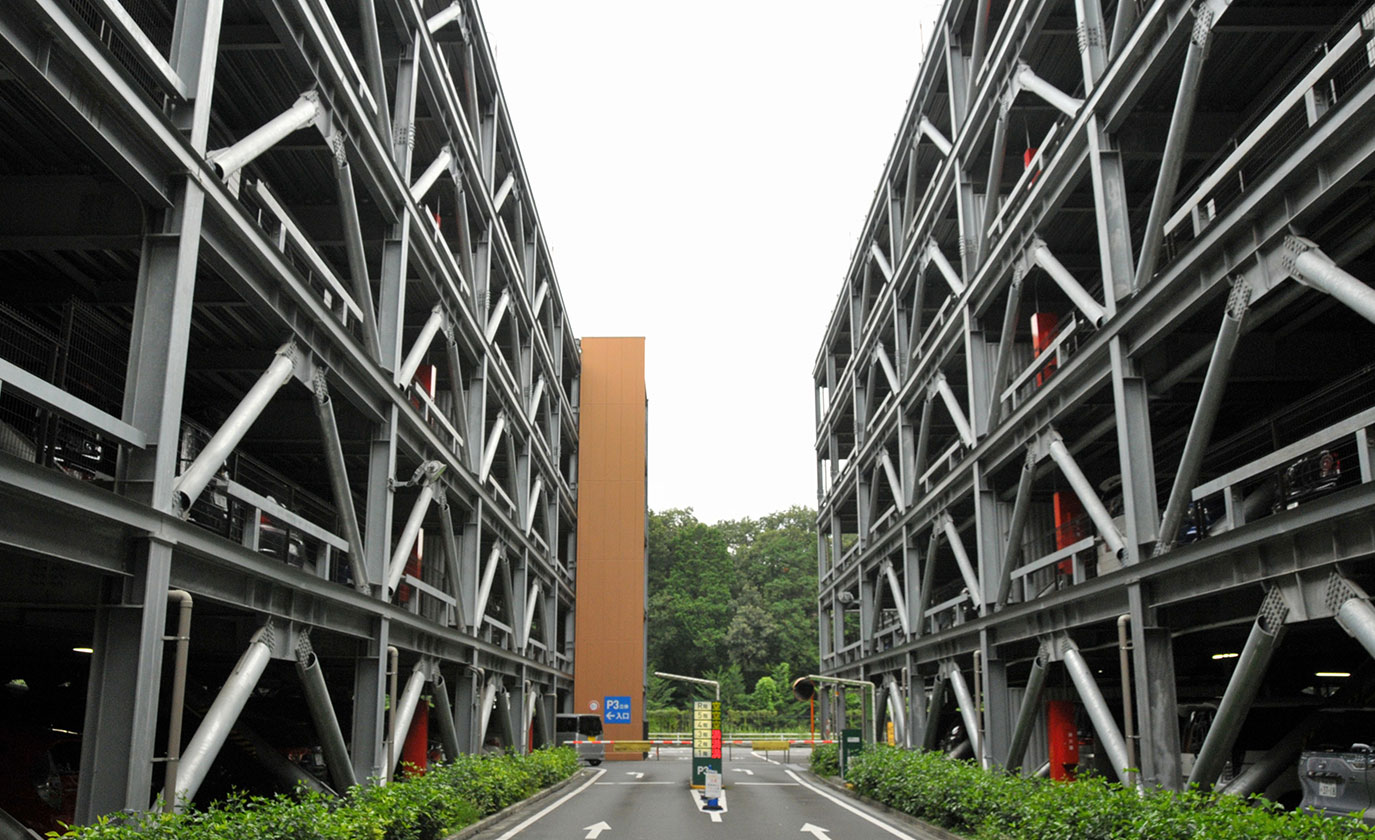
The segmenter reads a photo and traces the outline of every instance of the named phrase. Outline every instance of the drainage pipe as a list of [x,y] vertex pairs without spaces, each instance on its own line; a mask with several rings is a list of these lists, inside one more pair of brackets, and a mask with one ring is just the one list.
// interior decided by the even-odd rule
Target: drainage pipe
[[1131,619],[1130,614],[1121,614],[1117,620],[1119,658],[1123,711],[1123,736],[1125,741],[1127,764],[1127,778],[1125,783],[1130,786],[1135,784],[1137,761],[1135,743],[1133,699],[1130,666],[1130,651],[1132,647],[1128,629]]
[[[169,711],[168,742],[165,776],[165,790],[176,791],[181,749],[181,739],[184,709],[184,703],[193,600],[189,592],[177,588],[168,591],[168,600],[178,602],[179,608],[176,636],[172,637],[176,642],[174,669]],[[163,807],[164,813],[172,813],[174,804],[173,798],[164,797]]]

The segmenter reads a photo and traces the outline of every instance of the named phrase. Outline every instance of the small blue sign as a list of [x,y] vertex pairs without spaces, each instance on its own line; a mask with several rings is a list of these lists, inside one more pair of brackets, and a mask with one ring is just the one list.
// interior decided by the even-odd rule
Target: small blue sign
[[604,723],[611,724],[628,724],[632,722],[632,711],[631,700],[629,696],[606,696],[604,704]]

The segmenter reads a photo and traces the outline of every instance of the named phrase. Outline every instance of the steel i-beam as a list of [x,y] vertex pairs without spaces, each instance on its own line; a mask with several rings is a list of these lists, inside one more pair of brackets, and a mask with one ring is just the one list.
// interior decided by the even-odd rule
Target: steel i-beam
[[364,546],[346,470],[343,449],[324,372],[318,370],[314,380],[314,408],[321,429],[325,463],[338,518],[348,545],[348,560],[355,589],[366,595],[372,593],[366,570]]
[[1039,655],[1033,660],[1010,741],[1004,767],[1010,771],[1021,765],[1028,743],[1041,709],[1040,700],[1046,680],[1047,662],[1045,655]]
[[441,461],[427,461],[418,468],[416,478],[420,481],[421,489],[399,538],[390,562],[387,584],[386,595],[389,599],[396,592],[428,509],[437,492],[443,492],[437,482],[447,468]]
[[264,410],[274,394],[293,377],[300,355],[293,341],[277,349],[272,362],[183,474],[177,478],[173,490],[179,513],[185,517],[200,494]]
[[326,766],[337,790],[346,791],[358,783],[342,731],[332,702],[319,660],[314,651],[307,632],[300,632],[296,653],[296,669],[317,735],[320,739]]
[[255,688],[270,659],[275,636],[273,626],[270,622],[254,633],[246,650],[225,682],[184,752],[179,766],[176,791],[164,791],[164,796],[172,800],[176,811],[181,811],[193,800],[209,769],[229,735],[231,729]]
[[353,295],[355,302],[362,314],[362,328],[364,343],[370,358],[375,361],[380,359],[380,340],[372,291],[367,269],[363,238],[351,171],[346,159],[342,159],[335,168],[342,222],[342,229]]
[[1242,323],[1249,305],[1250,289],[1245,280],[1237,280],[1229,295],[1222,322],[1199,397],[1160,527],[1159,536],[1154,552],[1157,556],[1169,550],[1176,541],[1180,524],[1190,503],[1192,491],[1210,440],[1230,374],[1231,365],[1242,331]]
[[1091,670],[1078,649],[1070,639],[1066,638],[1062,642],[1061,657],[1094,726],[1095,731],[1120,781],[1125,785],[1131,785],[1130,765],[1125,740],[1113,717],[1112,712],[1095,681]]
[[1261,684],[1266,669],[1282,638],[1289,610],[1278,588],[1272,588],[1267,594],[1225,690],[1203,744],[1199,750],[1187,783],[1208,791],[1213,787],[1238,736],[1241,726]]

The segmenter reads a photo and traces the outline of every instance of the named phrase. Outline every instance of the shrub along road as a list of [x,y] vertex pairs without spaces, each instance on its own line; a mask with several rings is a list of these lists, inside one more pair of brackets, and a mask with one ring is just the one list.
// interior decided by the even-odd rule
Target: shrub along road
[[516,814],[474,836],[471,840],[698,840],[704,836],[745,840],[925,840],[930,836],[874,812],[810,777],[800,764],[787,765],[739,750],[725,764],[722,812],[703,811],[699,793],[688,788],[689,766],[685,750],[664,751],[660,760],[604,762],[594,778],[569,788],[564,794],[539,804],[539,810]]

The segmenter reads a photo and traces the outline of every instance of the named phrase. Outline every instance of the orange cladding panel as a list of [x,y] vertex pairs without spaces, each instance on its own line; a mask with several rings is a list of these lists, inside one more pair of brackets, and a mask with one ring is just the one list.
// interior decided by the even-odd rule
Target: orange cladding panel
[[[642,739],[644,718],[646,579],[646,403],[643,338],[583,338],[579,409],[577,564],[574,652],[574,712],[603,712],[607,697],[630,697],[630,723],[604,723],[607,740]],[[618,756],[608,753],[607,758],[638,758],[634,753]]]

